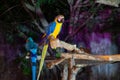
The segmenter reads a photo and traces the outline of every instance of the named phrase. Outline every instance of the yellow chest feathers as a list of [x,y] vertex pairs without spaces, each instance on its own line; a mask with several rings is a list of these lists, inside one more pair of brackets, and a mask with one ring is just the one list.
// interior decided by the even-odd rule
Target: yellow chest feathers
[[55,39],[57,36],[60,32],[62,25],[62,23],[56,23],[56,25],[55,29],[51,35],[54,36]]

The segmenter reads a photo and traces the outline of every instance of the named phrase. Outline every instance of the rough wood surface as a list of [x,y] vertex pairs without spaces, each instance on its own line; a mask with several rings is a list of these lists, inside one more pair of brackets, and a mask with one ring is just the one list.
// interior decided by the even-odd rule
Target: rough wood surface
[[76,47],[76,45],[72,45],[63,41],[61,41],[58,39],[50,39],[50,42],[51,48],[55,48],[60,47],[58,48],[63,48],[69,51],[73,51],[77,53],[84,53],[84,51],[79,49],[79,48]]

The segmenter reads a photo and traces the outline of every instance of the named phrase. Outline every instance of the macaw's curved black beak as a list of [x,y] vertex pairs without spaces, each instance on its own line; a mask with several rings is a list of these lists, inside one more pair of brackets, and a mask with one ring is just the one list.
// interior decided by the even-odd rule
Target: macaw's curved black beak
[[63,19],[62,17],[61,22],[64,23],[64,18]]

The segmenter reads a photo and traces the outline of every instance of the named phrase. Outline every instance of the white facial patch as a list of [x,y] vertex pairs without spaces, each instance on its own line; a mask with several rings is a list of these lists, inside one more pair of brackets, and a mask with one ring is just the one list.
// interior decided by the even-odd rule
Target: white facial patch
[[60,23],[61,19],[61,18],[59,18],[58,20]]

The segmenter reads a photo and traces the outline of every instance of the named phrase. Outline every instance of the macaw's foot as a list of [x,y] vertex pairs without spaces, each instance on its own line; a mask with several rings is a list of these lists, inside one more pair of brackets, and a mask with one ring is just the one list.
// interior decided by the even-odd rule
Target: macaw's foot
[[53,36],[51,35],[47,38],[50,40],[54,40],[57,39]]
[[51,39],[50,42],[50,46],[52,49],[56,49],[56,48],[60,47],[61,43],[60,45],[59,39],[55,38],[57,39]]

